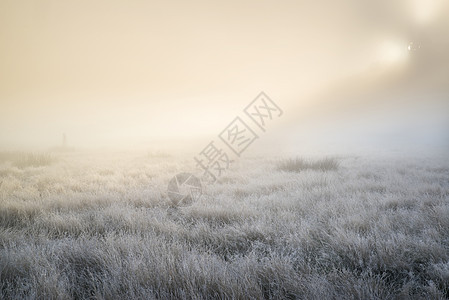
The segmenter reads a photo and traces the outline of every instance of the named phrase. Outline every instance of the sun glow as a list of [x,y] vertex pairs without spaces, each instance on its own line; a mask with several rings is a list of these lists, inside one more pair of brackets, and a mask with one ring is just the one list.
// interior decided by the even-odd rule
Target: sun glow
[[386,41],[381,44],[378,51],[378,56],[380,61],[384,63],[392,64],[403,63],[407,60],[408,54],[408,47],[407,43],[399,41],[389,40],[391,41]]
[[444,3],[444,0],[412,0],[412,11],[415,21],[420,24],[424,24],[428,23],[435,18],[438,13],[441,9]]

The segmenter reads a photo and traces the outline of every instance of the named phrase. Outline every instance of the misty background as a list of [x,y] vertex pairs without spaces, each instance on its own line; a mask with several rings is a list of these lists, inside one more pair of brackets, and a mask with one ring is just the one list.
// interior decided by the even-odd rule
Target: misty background
[[193,141],[213,139],[260,91],[264,91],[285,111],[281,119],[275,121],[261,140],[261,145],[281,149],[322,148],[332,147],[351,150],[355,147],[403,150],[422,149],[449,149],[449,3],[443,0],[355,1],[216,1],[81,1],[65,2],[52,0],[30,1],[1,0],[0,8],[0,149],[44,149],[61,144],[63,132],[67,135],[69,145],[75,147],[144,147],[157,144],[189,144]]

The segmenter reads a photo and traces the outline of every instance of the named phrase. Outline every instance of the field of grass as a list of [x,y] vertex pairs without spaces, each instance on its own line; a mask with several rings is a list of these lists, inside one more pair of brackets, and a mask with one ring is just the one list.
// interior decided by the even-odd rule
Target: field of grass
[[162,153],[120,152],[106,154],[98,152],[69,152],[51,154],[0,153],[0,299],[444,299],[449,297],[449,161],[442,158],[402,158],[374,156],[296,157],[244,157],[232,164],[230,169],[213,184],[205,185],[202,198],[187,206],[173,206],[166,192],[168,181],[178,173],[196,170],[192,157],[171,155]]

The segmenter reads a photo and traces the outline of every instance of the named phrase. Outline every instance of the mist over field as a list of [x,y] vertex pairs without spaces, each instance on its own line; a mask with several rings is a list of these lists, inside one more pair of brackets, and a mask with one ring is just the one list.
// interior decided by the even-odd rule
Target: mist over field
[[96,0],[66,1],[46,0],[24,1],[0,0],[0,299],[449,299],[449,4],[446,0],[314,1],[140,1]]

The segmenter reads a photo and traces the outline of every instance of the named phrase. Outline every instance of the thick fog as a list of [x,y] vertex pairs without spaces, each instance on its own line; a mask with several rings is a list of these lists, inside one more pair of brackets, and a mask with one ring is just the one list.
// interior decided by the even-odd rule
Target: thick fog
[[78,1],[66,2],[54,1],[0,1],[0,145],[1,149],[44,148],[61,145],[64,132],[71,147],[140,146],[215,137],[260,91],[264,91],[284,110],[284,114],[266,135],[266,141],[294,149],[308,144],[312,147],[360,145],[366,147],[441,146],[448,140],[449,64],[449,20],[447,0],[359,1],[180,1]]

